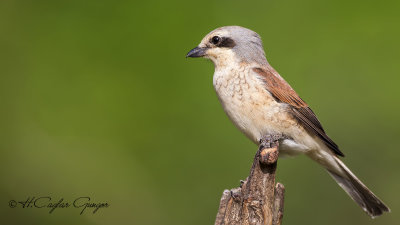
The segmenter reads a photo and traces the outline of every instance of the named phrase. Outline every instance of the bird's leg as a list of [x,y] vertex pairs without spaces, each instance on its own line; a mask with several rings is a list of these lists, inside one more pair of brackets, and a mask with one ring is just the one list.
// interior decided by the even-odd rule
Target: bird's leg
[[279,152],[278,153],[279,140],[283,139],[283,134],[274,134],[272,135],[266,135],[261,138],[260,141],[259,149],[257,154],[260,156],[259,159],[262,164],[272,164],[276,162],[278,158]]
[[284,138],[284,135],[280,134],[272,134],[274,135],[269,134],[268,135],[264,135],[259,141],[260,142],[259,149],[260,150],[266,148],[271,148],[274,142],[276,142]]

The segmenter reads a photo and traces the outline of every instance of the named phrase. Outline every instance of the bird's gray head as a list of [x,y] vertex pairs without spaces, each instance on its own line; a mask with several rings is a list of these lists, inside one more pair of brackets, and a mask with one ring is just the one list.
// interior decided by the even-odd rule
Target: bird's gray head
[[260,36],[255,32],[246,28],[238,26],[226,26],[215,29],[205,36],[199,45],[188,53],[186,57],[203,57],[211,59],[214,63],[216,67],[225,66],[229,63],[255,63],[261,65],[268,65]]

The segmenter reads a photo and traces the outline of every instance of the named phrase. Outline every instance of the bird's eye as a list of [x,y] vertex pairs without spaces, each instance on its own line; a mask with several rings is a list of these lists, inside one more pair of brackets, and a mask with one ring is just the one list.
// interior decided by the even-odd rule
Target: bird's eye
[[219,43],[220,41],[220,37],[216,36],[212,37],[213,38],[209,41],[215,45]]

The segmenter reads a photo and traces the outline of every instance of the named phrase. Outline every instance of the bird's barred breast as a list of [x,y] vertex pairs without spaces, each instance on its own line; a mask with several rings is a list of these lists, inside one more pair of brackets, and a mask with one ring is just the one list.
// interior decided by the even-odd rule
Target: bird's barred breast
[[[296,139],[302,138],[307,132],[294,120],[288,112],[286,104],[277,102],[267,90],[262,80],[248,67],[242,67],[238,68],[226,68],[223,70],[216,70],[214,74],[213,83],[219,99],[227,115],[242,132],[257,145],[261,137],[268,134],[283,134],[289,137],[293,137]],[[311,137],[304,137],[306,139],[298,140],[302,142]]]

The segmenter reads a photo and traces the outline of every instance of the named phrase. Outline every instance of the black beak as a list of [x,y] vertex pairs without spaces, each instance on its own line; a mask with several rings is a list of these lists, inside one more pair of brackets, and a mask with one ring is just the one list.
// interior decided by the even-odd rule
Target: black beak
[[196,57],[201,57],[205,56],[206,52],[208,48],[205,48],[197,47],[191,50],[187,53],[186,58],[189,57],[195,58]]

